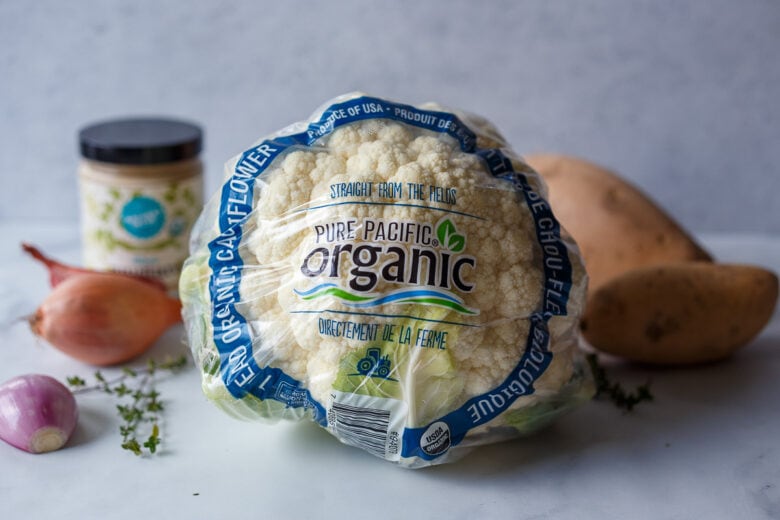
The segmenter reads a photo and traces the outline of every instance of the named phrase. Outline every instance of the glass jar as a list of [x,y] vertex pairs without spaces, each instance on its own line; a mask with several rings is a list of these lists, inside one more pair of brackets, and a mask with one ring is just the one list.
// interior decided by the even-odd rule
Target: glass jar
[[177,291],[181,267],[188,254],[188,244],[190,231],[203,206],[202,164],[198,156],[202,147],[202,132],[199,126],[188,122],[158,118],[114,119],[90,125],[80,130],[79,137],[82,160],[79,167],[82,251],[84,266],[95,269],[117,271],[153,277],[162,280],[173,294]]

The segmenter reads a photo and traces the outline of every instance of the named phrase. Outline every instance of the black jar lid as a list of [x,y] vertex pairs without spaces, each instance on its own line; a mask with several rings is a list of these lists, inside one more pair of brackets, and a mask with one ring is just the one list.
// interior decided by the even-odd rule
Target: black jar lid
[[111,120],[90,125],[80,130],[79,135],[81,155],[85,158],[103,162],[125,164],[146,165],[180,161],[194,158],[200,153],[202,146],[202,131],[199,126],[188,122],[162,118],[128,118]]

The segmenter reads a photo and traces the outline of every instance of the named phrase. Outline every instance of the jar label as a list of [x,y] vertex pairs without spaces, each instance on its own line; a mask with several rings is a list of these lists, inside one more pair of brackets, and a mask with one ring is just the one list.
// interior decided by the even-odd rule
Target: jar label
[[156,200],[147,196],[136,196],[132,198],[122,207],[120,219],[122,226],[130,235],[140,239],[150,239],[159,233],[162,229],[165,223],[165,213],[161,204]]
[[142,184],[116,182],[116,177],[104,182],[91,177],[81,177],[82,213],[81,217],[84,264],[89,268],[124,272],[160,278],[171,291],[177,290],[181,265],[187,256],[190,230],[202,207],[202,181],[198,175],[190,178],[170,181],[155,181]]

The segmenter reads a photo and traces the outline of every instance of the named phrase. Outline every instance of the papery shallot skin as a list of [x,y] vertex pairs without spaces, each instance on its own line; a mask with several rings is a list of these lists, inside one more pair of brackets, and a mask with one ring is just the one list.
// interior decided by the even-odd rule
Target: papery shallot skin
[[169,297],[165,292],[144,282],[123,275],[103,274],[80,274],[69,278],[56,285],[29,320],[32,331],[65,354],[88,364],[99,366],[114,365],[128,361],[146,352],[166,329],[181,321],[181,304],[177,299]]
[[50,376],[38,374],[28,374],[16,377],[0,385],[0,439],[17,448],[32,453],[42,453],[57,450],[64,446],[70,438],[78,422],[78,407],[72,392],[60,382]]

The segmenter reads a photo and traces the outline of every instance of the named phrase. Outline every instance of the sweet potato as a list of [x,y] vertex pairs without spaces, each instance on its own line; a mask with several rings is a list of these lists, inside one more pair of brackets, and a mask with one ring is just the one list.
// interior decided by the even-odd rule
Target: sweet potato
[[639,362],[668,365],[701,363],[723,359],[751,341],[771,319],[778,295],[778,278],[774,273],[758,266],[689,262],[635,269],[611,280],[594,292],[585,310],[581,324],[584,337],[597,350]]
[[611,279],[635,268],[684,261],[711,261],[712,257],[669,215],[645,194],[615,173],[581,159],[554,154],[538,154],[525,157],[528,164],[542,176],[548,185],[550,206],[563,227],[571,234],[581,249],[590,281],[590,294]]

